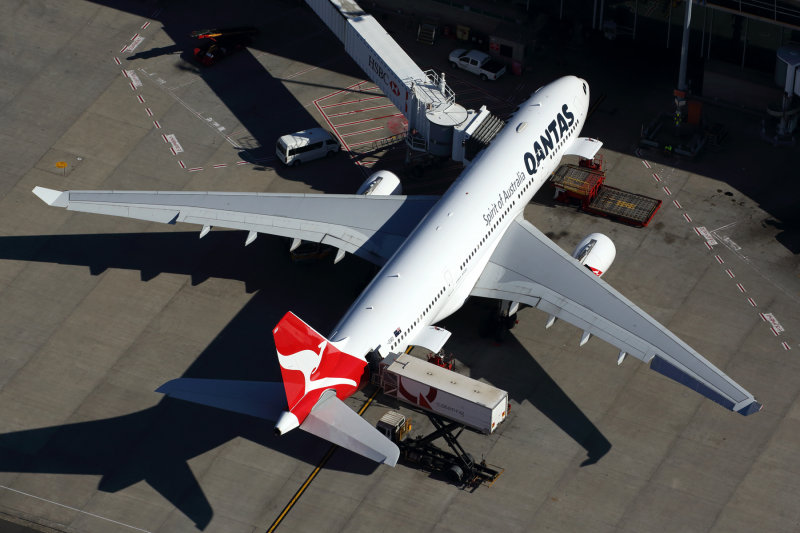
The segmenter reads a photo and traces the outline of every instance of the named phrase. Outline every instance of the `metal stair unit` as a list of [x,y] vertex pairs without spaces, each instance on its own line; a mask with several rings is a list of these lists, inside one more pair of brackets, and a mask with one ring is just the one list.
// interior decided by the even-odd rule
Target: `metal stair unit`
[[465,149],[465,158],[470,161],[483,149],[490,144],[490,143],[503,127],[505,125],[505,121],[490,113],[480,124],[472,135],[466,140]]

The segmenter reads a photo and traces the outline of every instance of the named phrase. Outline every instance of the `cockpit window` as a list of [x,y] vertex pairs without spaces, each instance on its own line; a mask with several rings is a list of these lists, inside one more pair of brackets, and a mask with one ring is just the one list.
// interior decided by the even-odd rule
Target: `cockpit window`
[[583,85],[583,90],[584,94],[587,94],[587,90],[586,83],[581,84]]

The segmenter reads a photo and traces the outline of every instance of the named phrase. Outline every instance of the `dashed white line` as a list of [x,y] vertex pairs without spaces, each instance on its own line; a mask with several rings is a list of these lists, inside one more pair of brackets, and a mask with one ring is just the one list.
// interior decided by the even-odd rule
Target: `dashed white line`
[[662,181],[660,177],[659,177],[657,173],[653,173],[652,175],[654,179],[658,182],[660,182]]
[[720,255],[715,255],[715,258],[719,264],[724,264],[724,260],[722,259]]
[[691,223],[692,221],[691,217],[686,213],[683,213],[683,217],[685,218],[687,222]]
[[121,62],[119,58],[115,56],[114,59],[114,60],[117,65],[121,65]]
[[642,160],[643,165],[650,170],[651,166],[646,160]]
[[204,168],[202,167],[195,167],[187,169],[189,170],[187,171],[191,172],[195,172],[204,170]]
[[752,307],[757,307],[757,305],[753,298],[752,297],[748,297],[747,299],[749,303],[750,303]]
[[142,30],[146,29],[150,24],[150,21],[146,21],[141,27]]
[[664,186],[663,189],[668,196],[671,196],[672,194],[670,190],[667,186]]
[[154,126],[158,129],[161,129],[161,127],[160,123],[156,120],[153,121]]
[[[746,293],[746,291],[744,287],[741,283],[736,283],[737,287],[740,291],[742,293]],[[763,319],[763,314],[762,317]]]
[[682,209],[682,207],[680,203],[676,200],[673,200],[673,204],[679,209]]
[[782,346],[783,346],[786,351],[787,349],[787,351],[791,349],[789,344],[786,342],[782,342]]
[[148,116],[151,117],[153,116],[153,112],[152,111],[148,106],[145,110]]
[[729,276],[731,279],[735,278],[735,276],[731,269],[725,269],[725,271]]
[[137,100],[138,98],[139,102],[144,104],[145,103],[145,99],[141,95],[137,95]]
[[178,163],[181,168],[185,169],[187,168],[185,164],[182,160],[179,160]]

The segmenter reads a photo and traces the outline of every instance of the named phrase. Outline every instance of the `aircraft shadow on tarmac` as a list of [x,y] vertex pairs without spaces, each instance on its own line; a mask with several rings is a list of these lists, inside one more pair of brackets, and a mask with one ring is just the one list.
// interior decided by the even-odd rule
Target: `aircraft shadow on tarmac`
[[[258,291],[185,372],[182,377],[281,381],[270,327],[290,308],[324,331],[336,320],[364,284],[363,279],[372,266],[350,258],[335,266],[329,263],[297,266],[290,263],[284,239],[266,237],[244,248],[244,232],[214,232],[202,240],[213,237],[207,247],[192,233],[0,237],[0,258],[88,266],[95,276],[110,268],[140,270],[145,281],[165,272],[191,275],[194,285],[212,277],[244,281],[249,291]],[[270,422],[164,397],[157,405],[141,411],[107,419],[19,431],[0,435],[0,471],[102,475],[98,489],[112,493],[144,480],[202,529],[206,528],[214,513],[187,461],[239,436],[299,460],[316,465],[330,444],[300,431],[275,438]],[[342,449],[328,467],[368,476],[378,465]],[[320,295],[331,296],[325,306],[319,306]],[[181,376],[164,376],[164,382]]]
[[[5,259],[87,266],[94,276],[111,268],[140,270],[144,282],[162,273],[187,274],[195,285],[210,278],[241,280],[249,292],[258,291],[189,367],[182,377],[279,381],[280,375],[269,325],[277,323],[289,308],[323,331],[332,326],[372,276],[373,266],[350,256],[337,266],[327,262],[301,266],[289,262],[285,240],[266,236],[245,248],[243,232],[215,231],[198,243],[197,232],[9,237],[0,237],[0,259]],[[108,419],[26,430],[0,435],[0,471],[102,475],[98,489],[113,493],[143,479],[203,530],[214,513],[187,461],[239,436],[310,464],[316,464],[329,444],[298,431],[276,438],[269,422],[165,397],[150,409]],[[587,451],[586,465],[596,462],[611,448],[608,441],[518,342],[509,337],[501,349],[505,363],[498,365],[466,360],[474,375],[506,389],[517,403],[527,399]],[[451,320],[454,332],[465,338],[474,337],[476,314],[485,314],[485,305],[469,305]],[[328,467],[365,475],[372,473],[378,465],[342,450],[339,458]],[[514,368],[513,379],[502,369]],[[165,381],[179,376],[163,376]]]

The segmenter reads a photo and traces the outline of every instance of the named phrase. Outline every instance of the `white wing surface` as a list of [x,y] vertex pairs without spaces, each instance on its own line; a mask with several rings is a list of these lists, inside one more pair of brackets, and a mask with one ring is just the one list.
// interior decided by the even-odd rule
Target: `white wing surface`
[[509,228],[499,243],[471,294],[477,296],[521,302],[537,308],[568,322],[608,342],[627,354],[631,354],[646,363],[651,363],[650,368],[675,380],[729,409],[748,415],[760,410],[761,406],[752,395],[658,322],[580,264],[533,226],[519,217]]
[[212,226],[249,231],[248,244],[259,233],[277,235],[330,245],[379,265],[383,264],[403,242],[439,198],[431,196],[372,196],[350,195],[201,192],[99,191],[58,191],[36,186],[32,191],[49,205],[63,207],[69,210],[125,217],[171,224],[182,222],[203,225],[202,237]]

